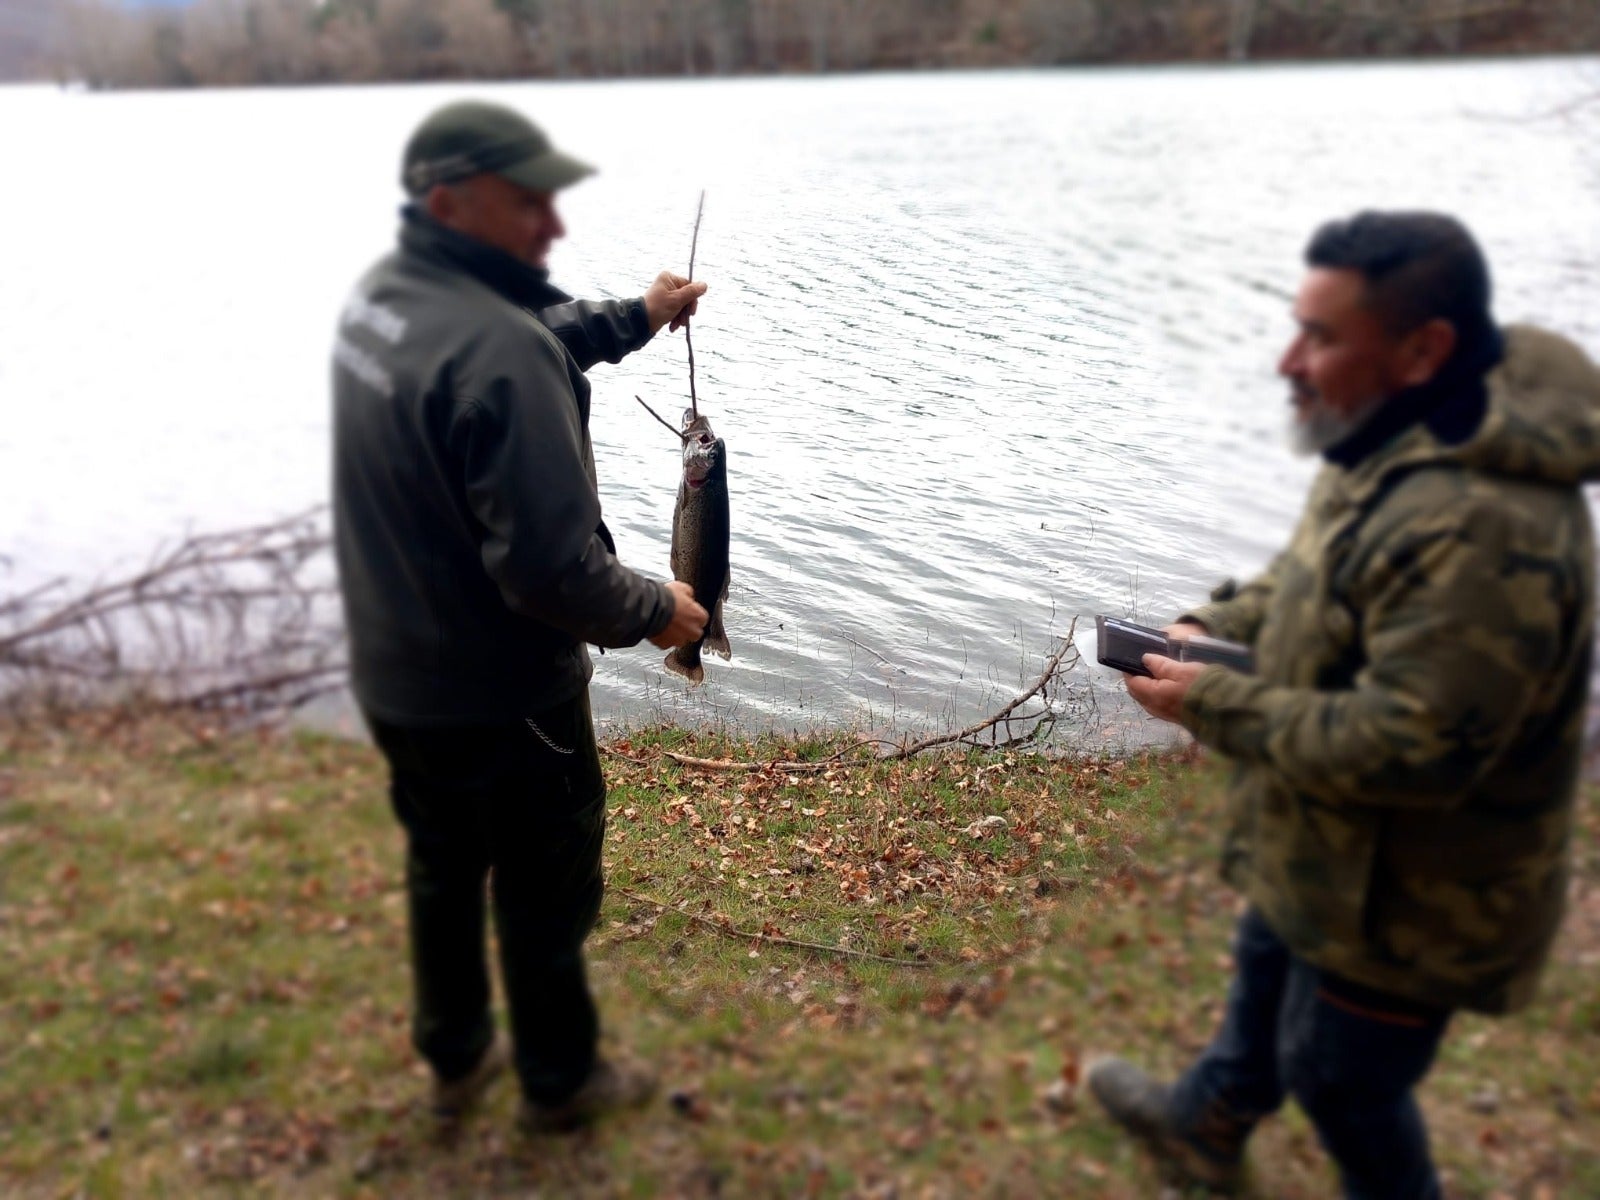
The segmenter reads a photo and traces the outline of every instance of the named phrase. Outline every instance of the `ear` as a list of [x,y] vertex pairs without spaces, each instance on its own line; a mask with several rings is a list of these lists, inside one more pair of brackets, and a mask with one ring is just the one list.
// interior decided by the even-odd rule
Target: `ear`
[[1454,325],[1443,318],[1433,318],[1408,334],[1402,347],[1401,382],[1406,387],[1424,386],[1433,379],[1448,361],[1456,349],[1458,338]]
[[429,216],[441,224],[450,225],[458,207],[457,198],[453,190],[445,184],[436,184],[428,190],[422,201],[422,206]]

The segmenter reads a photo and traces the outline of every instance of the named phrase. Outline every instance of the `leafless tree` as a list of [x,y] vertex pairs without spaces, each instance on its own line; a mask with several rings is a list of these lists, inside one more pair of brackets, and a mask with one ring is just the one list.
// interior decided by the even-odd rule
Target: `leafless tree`
[[64,72],[97,87],[292,82],[337,79],[673,74],[883,68],[991,63],[1221,58],[1600,48],[1600,4],[1592,0],[320,0],[199,0],[183,10],[134,11],[109,0],[63,0]]
[[334,613],[325,511],[315,511],[249,529],[186,537],[174,547],[157,553],[146,567],[122,578],[77,590],[58,580],[0,601],[0,698],[18,713],[88,706],[219,712],[237,715],[279,715],[342,684],[345,671],[342,631]]
[[1230,0],[1230,13],[1228,47],[1229,58],[1238,61],[1248,58],[1259,7],[1258,0]]
[[1033,61],[1048,63],[1079,61],[1096,57],[1102,30],[1101,6],[1093,0],[1028,0],[1022,11],[1023,30]]

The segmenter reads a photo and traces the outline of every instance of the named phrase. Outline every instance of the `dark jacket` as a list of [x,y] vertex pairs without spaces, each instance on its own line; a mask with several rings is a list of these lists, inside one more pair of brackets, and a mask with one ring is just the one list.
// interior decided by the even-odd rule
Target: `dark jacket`
[[1581,484],[1600,478],[1600,374],[1577,347],[1549,333],[1518,326],[1507,331],[1504,360],[1488,377],[1479,414],[1452,436],[1436,421],[1416,421],[1347,467],[1334,460],[1318,477],[1293,540],[1263,576],[1230,599],[1190,614],[1219,636],[1253,643],[1259,669],[1255,677],[1208,667],[1189,690],[1181,718],[1198,739],[1236,762],[1223,871],[1298,955],[1356,983],[1432,1005],[1503,1012],[1529,1002],[1562,914],[1589,683],[1594,609],[1594,537]]
[[427,725],[513,719],[570,699],[584,688],[593,670],[584,643],[623,648],[657,633],[669,623],[672,603],[665,587],[621,565],[602,521],[588,427],[590,388],[582,370],[601,360],[616,361],[651,338],[641,300],[579,304],[508,255],[445,229],[414,209],[406,210],[398,249],[375,265],[355,288],[342,316],[333,355],[335,541],[351,654],[352,687],[364,710],[389,723]]

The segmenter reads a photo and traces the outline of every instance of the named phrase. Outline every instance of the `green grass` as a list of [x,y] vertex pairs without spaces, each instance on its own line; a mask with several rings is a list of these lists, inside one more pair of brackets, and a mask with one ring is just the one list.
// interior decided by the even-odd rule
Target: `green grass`
[[[634,735],[609,758],[608,896],[589,951],[609,1040],[655,1063],[689,1115],[664,1102],[574,1139],[529,1144],[510,1135],[514,1088],[508,1080],[451,1145],[438,1142],[422,1111],[427,1079],[409,1047],[401,849],[376,755],[365,746],[309,736],[196,737],[171,726],[105,732],[84,728],[0,734],[0,1191],[8,1197],[253,1195],[1138,1196],[1159,1190],[1150,1166],[1093,1110],[1047,1105],[1044,1092],[1098,1048],[1117,1049],[1162,1071],[1178,1070],[1209,1036],[1227,980],[1226,944],[1236,902],[1214,879],[1216,781],[1204,768],[1159,762],[1096,763],[973,756],[833,768],[803,777],[680,768],[662,754],[823,760],[838,748],[829,742],[737,744],[668,730]],[[1592,971],[1600,936],[1600,859],[1591,815],[1579,841],[1576,908],[1539,1006],[1509,1021],[1460,1020],[1422,1094],[1454,1196],[1580,1197],[1600,1194],[1600,1019]],[[1292,1108],[1263,1128],[1253,1151],[1258,1196],[1328,1196],[1332,1179],[1303,1118]],[[777,943],[772,936],[900,960],[888,963]]]

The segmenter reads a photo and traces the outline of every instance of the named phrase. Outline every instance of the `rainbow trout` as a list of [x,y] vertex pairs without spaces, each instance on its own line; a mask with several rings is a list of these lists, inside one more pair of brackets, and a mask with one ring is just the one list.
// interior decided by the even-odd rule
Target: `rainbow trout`
[[683,418],[683,472],[674,513],[671,549],[671,565],[675,579],[692,585],[696,601],[709,612],[709,619],[702,639],[669,652],[664,663],[668,670],[688,678],[693,685],[703,682],[702,647],[726,659],[731,658],[731,647],[723,626],[723,605],[728,593],[730,566],[730,523],[725,442],[713,434],[708,418],[685,411]]

